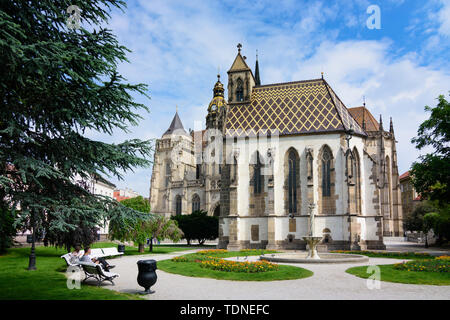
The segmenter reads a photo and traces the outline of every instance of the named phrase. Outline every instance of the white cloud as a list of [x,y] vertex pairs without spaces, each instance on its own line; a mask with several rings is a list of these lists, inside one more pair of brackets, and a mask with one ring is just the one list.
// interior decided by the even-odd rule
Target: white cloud
[[442,2],[443,6],[439,12],[438,13],[438,19],[440,23],[439,29],[439,33],[447,37],[450,37],[450,1],[448,0],[443,0]]
[[[112,17],[110,26],[119,37],[119,42],[134,51],[127,56],[132,63],[120,65],[120,71],[131,83],[142,82],[149,84],[151,100],[137,98],[150,106],[150,114],[141,113],[145,119],[128,134],[118,133],[111,137],[101,137],[105,140],[117,142],[132,138],[144,139],[158,137],[167,129],[178,105],[180,116],[186,129],[193,128],[195,120],[205,124],[206,108],[212,96],[212,89],[216,79],[217,68],[220,67],[223,83],[227,83],[226,72],[231,65],[236,54],[236,43],[241,42],[250,67],[254,68],[256,48],[258,49],[262,84],[318,78],[323,70],[326,79],[348,107],[362,105],[362,96],[366,95],[367,105],[376,118],[382,113],[385,123],[389,124],[389,116],[393,117],[398,146],[399,170],[406,171],[419,154],[409,142],[416,133],[417,127],[428,115],[423,112],[424,105],[435,106],[438,94],[446,94],[450,88],[450,73],[442,68],[422,65],[423,52],[407,52],[393,58],[391,53],[399,48],[388,38],[375,41],[353,40],[339,41],[340,27],[355,26],[355,18],[361,24],[368,1],[330,5],[326,2],[302,3],[292,0],[280,2],[270,1],[257,1],[250,6],[244,1],[226,0],[219,2],[189,1],[179,2],[158,0],[130,2],[125,13],[115,12]],[[110,179],[120,187],[131,187],[147,197],[151,178],[151,169],[139,169],[134,173],[126,174],[124,182]],[[446,32],[448,19],[441,24],[440,32]],[[429,50],[436,45],[430,37]],[[418,32],[416,26],[410,26],[411,32]],[[100,135],[91,135],[97,139]]]

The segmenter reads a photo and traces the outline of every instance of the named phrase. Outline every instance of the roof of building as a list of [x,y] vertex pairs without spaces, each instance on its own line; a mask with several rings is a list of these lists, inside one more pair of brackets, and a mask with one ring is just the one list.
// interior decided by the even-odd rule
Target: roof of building
[[183,125],[180,118],[178,114],[178,112],[176,112],[174,117],[168,129],[167,130],[163,135],[170,135],[174,133],[174,132],[178,134],[187,135],[187,133],[184,129]]
[[244,58],[239,51],[231,67],[228,72],[236,71],[249,70],[251,71]]
[[226,123],[226,136],[254,136],[258,134],[266,135],[266,133],[284,135],[346,131],[352,128],[355,134],[365,136],[366,134],[359,124],[351,115],[346,107],[324,79],[316,79],[302,81],[265,85],[254,87],[250,103],[244,104],[230,105]]
[[112,187],[115,188],[116,188],[116,185],[109,181],[99,174],[97,173],[95,173],[90,176],[97,181]]
[[406,172],[401,175],[400,174],[399,180],[402,180],[410,177],[410,172],[408,171]]
[[365,131],[378,131],[379,129],[379,124],[378,122],[367,108],[363,106],[361,106],[357,107],[349,108],[348,110],[353,117],[358,123],[362,128],[363,126],[363,120],[365,124]]

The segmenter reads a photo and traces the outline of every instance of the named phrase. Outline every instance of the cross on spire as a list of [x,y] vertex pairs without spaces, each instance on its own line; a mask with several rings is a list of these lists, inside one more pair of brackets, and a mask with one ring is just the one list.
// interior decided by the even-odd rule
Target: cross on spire
[[241,42],[240,44],[239,42],[237,46],[238,50],[238,53],[240,53],[242,46]]

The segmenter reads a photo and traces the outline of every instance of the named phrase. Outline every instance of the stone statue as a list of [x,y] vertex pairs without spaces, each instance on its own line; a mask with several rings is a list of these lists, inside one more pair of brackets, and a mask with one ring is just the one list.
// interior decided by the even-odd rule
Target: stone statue
[[309,222],[310,220],[309,227],[309,236],[314,236],[314,225],[315,213],[314,215],[315,204],[313,203],[312,202],[309,206],[310,213],[310,217]]

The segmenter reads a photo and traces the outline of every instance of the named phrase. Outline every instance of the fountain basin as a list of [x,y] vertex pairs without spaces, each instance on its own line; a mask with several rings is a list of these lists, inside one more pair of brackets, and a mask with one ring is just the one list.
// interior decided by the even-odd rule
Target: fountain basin
[[320,253],[320,259],[315,259],[307,258],[309,254],[308,252],[295,252],[291,253],[284,253],[269,255],[260,256],[260,259],[272,262],[293,263],[314,263],[318,264],[329,263],[360,263],[369,261],[369,257],[361,255],[352,254],[330,253]]

